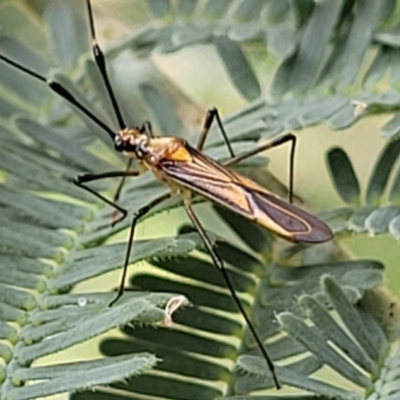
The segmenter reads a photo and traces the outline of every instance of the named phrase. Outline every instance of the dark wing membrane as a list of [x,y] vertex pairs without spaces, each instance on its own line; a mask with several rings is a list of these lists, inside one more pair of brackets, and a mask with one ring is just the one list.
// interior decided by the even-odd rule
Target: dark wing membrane
[[254,182],[222,166],[201,154],[192,148],[188,148],[193,158],[190,162],[182,162],[170,160],[164,160],[160,162],[159,166],[164,174],[177,183],[250,219],[290,241],[315,243],[324,242],[332,238],[332,233],[328,226],[314,216],[272,194]]
[[[274,231],[284,237],[295,242],[316,243],[325,242],[332,239],[333,235],[329,227],[323,222],[311,214],[263,190],[262,192],[253,190],[249,194],[249,199],[252,205],[252,209],[258,223]],[[277,229],[271,229],[268,225],[272,222],[278,225],[280,229],[283,229],[284,233],[279,233]]]

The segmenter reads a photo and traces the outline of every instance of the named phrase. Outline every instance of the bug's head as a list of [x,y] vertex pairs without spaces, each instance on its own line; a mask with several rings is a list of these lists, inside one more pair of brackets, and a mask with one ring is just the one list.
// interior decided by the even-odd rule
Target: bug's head
[[116,134],[114,141],[115,150],[119,152],[129,153],[129,155],[139,159],[143,158],[147,151],[147,145],[150,138],[140,130],[136,128],[131,129],[127,128],[120,131]]

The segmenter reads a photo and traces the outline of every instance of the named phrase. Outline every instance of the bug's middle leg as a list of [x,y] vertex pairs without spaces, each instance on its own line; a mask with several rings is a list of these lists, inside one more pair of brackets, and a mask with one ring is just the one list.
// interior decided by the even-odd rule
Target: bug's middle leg
[[134,215],[132,221],[128,240],[128,244],[125,256],[121,278],[119,288],[116,296],[109,305],[110,307],[118,301],[124,293],[125,283],[129,262],[131,252],[134,238],[134,234],[136,226],[139,220],[153,208],[162,202],[170,197],[170,193],[166,193],[156,198],[146,205],[137,210]]
[[212,124],[215,119],[223,136],[223,137],[226,144],[231,157],[235,157],[235,155],[225,130],[217,108],[213,107],[208,110],[204,121],[202,130],[197,144],[197,150],[202,151],[204,147],[204,145]]

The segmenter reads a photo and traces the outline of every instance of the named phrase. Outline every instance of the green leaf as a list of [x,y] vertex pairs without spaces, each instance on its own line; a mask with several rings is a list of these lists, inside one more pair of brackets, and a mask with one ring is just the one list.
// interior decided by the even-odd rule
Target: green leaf
[[241,22],[250,22],[258,17],[265,3],[263,0],[250,0],[246,1],[239,2],[239,3],[235,11],[235,17]]
[[356,345],[353,341],[349,341],[348,337],[342,328],[338,325],[336,323],[332,317],[325,308],[312,297],[307,295],[299,297],[299,302],[306,310],[311,320],[319,330],[326,332],[328,338],[336,345],[342,348],[349,357],[353,360],[362,368],[372,374],[376,373],[378,368],[377,364],[373,362],[366,352],[361,348]]
[[208,0],[204,8],[204,13],[206,17],[211,18],[216,20],[222,17],[228,8],[231,2],[231,0]]
[[[303,346],[303,350],[317,357],[323,364],[328,365],[343,377],[368,390],[371,385],[371,378],[379,374],[387,374],[381,366],[381,357],[387,357],[389,346],[384,334],[374,318],[368,312],[349,302],[345,293],[332,277],[324,276],[322,280],[322,291],[329,297],[330,305],[324,305],[314,296],[304,295],[299,298],[299,302],[306,311],[306,315],[296,312],[285,311],[277,315],[277,319],[283,330]],[[278,378],[283,382],[330,398],[353,399],[361,399],[360,394],[327,384],[319,380],[301,377],[304,369],[299,370],[299,377],[288,371],[286,364],[285,367],[277,367]],[[239,361],[239,366],[248,373],[258,375],[262,374],[262,368],[255,368],[255,363],[251,363],[242,357]],[[329,310],[332,306],[342,319],[338,321],[330,316]],[[312,326],[304,320],[308,316],[311,320]],[[354,367],[354,363],[358,364],[364,371]],[[260,387],[260,381],[252,383]],[[352,336],[348,335],[347,330],[349,330]],[[367,370],[370,377],[365,374]],[[344,324],[345,329],[339,324]],[[315,367],[321,368],[322,364]]]
[[297,92],[302,92],[306,90],[313,84],[321,63],[322,57],[328,45],[330,36],[339,16],[340,9],[343,4],[339,1],[332,2],[328,0],[317,2],[312,14],[310,17],[302,35],[299,45],[288,75],[289,80],[288,84],[292,91]]
[[261,89],[256,76],[252,70],[250,65],[240,47],[234,42],[225,38],[217,38],[213,40],[219,54],[232,82],[243,96],[248,100],[253,100],[259,97],[261,93]]
[[172,105],[168,100],[156,87],[149,84],[141,84],[139,89],[144,99],[148,105],[161,128],[163,132],[167,134],[172,135],[176,132],[180,132],[182,128],[181,129],[181,124]]
[[179,2],[179,6],[178,6],[181,13],[183,15],[186,17],[188,17],[192,15],[193,14],[198,3],[198,1],[196,0],[188,0],[190,1],[184,0],[180,0]]
[[48,25],[51,32],[50,38],[52,51],[62,65],[69,67],[73,67],[80,55],[87,51],[89,47],[89,41],[82,38],[88,38],[88,32],[86,22],[84,18],[85,11],[83,7],[72,6],[72,3],[57,0],[46,4],[44,11],[44,16],[45,20]]
[[171,9],[171,5],[169,0],[163,1],[165,0],[147,0],[147,3],[149,8],[154,15],[156,17],[161,18],[169,14]]
[[359,205],[360,189],[359,184],[350,160],[346,153],[341,148],[332,148],[327,154],[327,160],[329,169],[337,191],[340,195],[343,201],[350,204]]
[[367,204],[376,205],[379,201],[385,189],[391,172],[394,164],[397,159],[400,149],[400,140],[395,140],[387,144],[375,166],[374,171],[369,181],[367,189],[366,198]]
[[12,377],[14,382],[22,381],[38,380],[43,382],[11,390],[5,394],[11,398],[20,400],[27,399],[34,397],[43,397],[63,391],[75,391],[95,386],[100,383],[113,382],[123,380],[134,374],[142,373],[145,370],[154,367],[157,362],[155,356],[147,353],[143,353],[132,356],[124,356],[93,361],[61,365],[57,367],[40,367],[21,369]]

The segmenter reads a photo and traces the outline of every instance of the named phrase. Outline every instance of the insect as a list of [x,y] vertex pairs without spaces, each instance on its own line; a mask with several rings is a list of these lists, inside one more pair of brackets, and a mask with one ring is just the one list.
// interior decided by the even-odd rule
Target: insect
[[[228,139],[218,112],[215,108],[210,109],[206,116],[197,146],[193,147],[183,139],[178,137],[154,137],[150,123],[145,123],[141,126],[132,128],[126,126],[108,76],[104,55],[97,42],[94,22],[90,0],[86,1],[93,55],[102,76],[120,128],[116,133],[91,111],[82,104],[64,87],[7,57],[0,55],[1,60],[30,76],[48,85],[50,89],[76,107],[90,118],[109,135],[113,142],[116,151],[124,153],[129,160],[126,170],[120,171],[110,171],[97,174],[87,173],[79,176],[74,180],[75,184],[91,193],[116,209],[121,214],[113,223],[117,223],[127,216],[127,211],[116,202],[125,178],[138,176],[141,172],[130,170],[132,160],[136,160],[143,169],[152,172],[158,180],[169,186],[172,191],[153,200],[138,210],[132,219],[119,290],[111,305],[122,296],[134,237],[135,228],[139,220],[154,207],[175,193],[181,194],[187,215],[201,238],[216,268],[220,271],[237,306],[244,318],[270,370],[276,387],[280,388],[274,365],[233,287],[232,283],[222,261],[193,209],[191,202],[193,194],[199,195],[228,208],[270,230],[289,241],[309,243],[320,243],[332,239],[332,233],[328,226],[314,216],[283,200],[259,185],[228,168],[249,157],[268,149],[287,142],[292,142],[291,158],[290,193],[293,193],[293,162],[296,137],[289,133],[247,152],[235,155]],[[217,122],[231,156],[227,162],[220,164],[201,153],[213,121]],[[87,185],[92,181],[113,177],[122,178],[114,200],[110,200]]]

